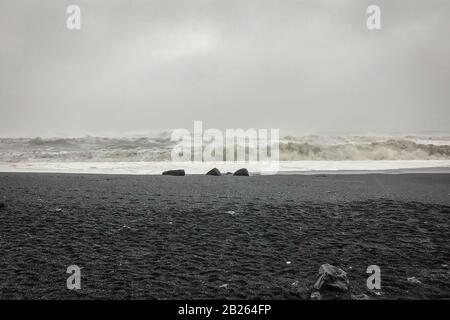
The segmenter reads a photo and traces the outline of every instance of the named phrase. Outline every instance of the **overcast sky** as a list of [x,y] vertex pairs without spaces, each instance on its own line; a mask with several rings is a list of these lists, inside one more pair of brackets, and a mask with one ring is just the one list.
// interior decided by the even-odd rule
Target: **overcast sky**
[[[386,132],[450,131],[450,1],[446,0],[370,0],[290,0],[160,0],[156,1],[108,0],[83,1],[41,0],[1,0],[0,5],[0,136],[29,136],[107,134],[174,128],[193,128],[193,120],[203,120],[206,128],[280,128],[282,134],[340,131],[369,133]],[[378,4],[382,10],[382,31],[369,31],[366,27],[366,9],[369,4]],[[66,27],[66,7],[74,3],[81,7],[82,30],[69,32]]]

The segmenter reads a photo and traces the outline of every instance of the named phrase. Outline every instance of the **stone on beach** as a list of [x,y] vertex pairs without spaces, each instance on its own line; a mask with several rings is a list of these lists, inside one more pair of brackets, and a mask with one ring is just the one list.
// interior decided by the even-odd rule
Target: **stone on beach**
[[314,285],[314,289],[318,290],[327,289],[332,289],[345,292],[349,290],[349,281],[347,277],[347,273],[341,269],[336,267],[329,264],[323,264],[319,269],[318,275],[316,281]]
[[312,300],[320,300],[322,299],[321,295],[319,291],[315,291],[311,293],[310,298]]
[[249,176],[249,173],[247,169],[246,168],[242,168],[238,170],[232,175],[237,176]]
[[408,279],[407,277],[407,281],[411,284],[418,285],[422,284],[420,283],[422,282],[415,277],[410,277]]
[[351,298],[353,300],[371,300],[371,298],[366,294],[353,295],[352,293]]
[[212,169],[206,173],[206,175],[217,176],[222,176],[221,172],[218,170],[220,169],[214,168]]
[[163,175],[178,176],[185,176],[185,171],[181,169],[179,170],[171,170],[165,171],[161,174]]

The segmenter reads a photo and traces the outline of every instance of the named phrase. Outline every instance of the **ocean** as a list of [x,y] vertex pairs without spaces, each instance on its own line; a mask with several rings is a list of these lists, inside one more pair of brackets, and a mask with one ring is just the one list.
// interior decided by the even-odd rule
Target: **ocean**
[[234,162],[230,161],[208,162],[171,162],[171,152],[177,143],[171,139],[171,131],[167,130],[150,134],[98,137],[94,136],[78,137],[58,137],[0,138],[0,172],[49,172],[72,173],[133,174],[159,174],[163,171],[176,168],[185,169],[187,174],[203,174],[214,166],[223,172],[230,172],[246,166],[252,173],[305,173],[328,172],[332,173],[353,172],[401,172],[411,170],[428,170],[450,171],[450,134],[441,133],[425,134],[387,134],[383,135],[339,134],[320,134],[282,137],[279,142],[279,161],[267,163],[248,161]]

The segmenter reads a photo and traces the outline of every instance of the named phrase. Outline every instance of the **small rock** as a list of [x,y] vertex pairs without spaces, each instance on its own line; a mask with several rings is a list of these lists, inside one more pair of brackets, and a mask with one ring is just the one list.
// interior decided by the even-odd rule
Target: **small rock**
[[224,175],[233,175],[233,173],[232,172],[228,172]]
[[446,268],[449,266],[446,264],[441,264],[441,267]]
[[163,175],[178,176],[185,176],[185,171],[181,169],[179,170],[171,170],[165,171],[161,174]]
[[312,300],[321,300],[321,295],[319,291],[315,291],[311,293],[310,298]]
[[222,176],[222,175],[219,169],[215,168],[212,169],[206,173],[206,175],[217,176]]
[[382,292],[379,290],[369,290],[368,293],[372,295],[373,296],[374,296],[378,297],[382,295]]
[[342,291],[348,291],[349,285],[349,281],[347,277],[347,273],[341,269],[336,267],[329,264],[323,264],[319,269],[317,278],[314,287],[316,290],[327,289],[332,289]]
[[218,287],[221,288],[228,289],[229,284],[228,286],[228,284],[223,284]]
[[226,211],[226,213],[231,215],[235,215],[237,213],[235,211],[229,210],[231,211]]
[[291,261],[286,261],[286,264],[289,265],[291,264]]
[[421,280],[420,282],[416,277],[410,277],[406,279],[408,280],[407,281],[412,284],[417,285],[421,284]]
[[352,293],[351,298],[353,300],[370,300],[370,297],[368,295],[364,294],[354,295]]
[[61,212],[64,211],[60,208],[57,208],[56,207],[55,212]]
[[249,173],[247,169],[245,168],[243,168],[238,170],[232,175],[237,176],[249,176]]

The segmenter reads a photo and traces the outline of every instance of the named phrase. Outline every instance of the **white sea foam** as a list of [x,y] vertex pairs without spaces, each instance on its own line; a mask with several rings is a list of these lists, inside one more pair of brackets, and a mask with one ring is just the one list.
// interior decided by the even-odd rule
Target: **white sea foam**
[[[224,172],[232,171],[243,166],[248,167],[250,171],[258,172],[261,164],[238,164],[230,162],[213,164],[208,162],[200,163],[175,163],[170,161],[170,153],[176,143],[170,140],[171,130],[147,135],[135,135],[119,137],[37,138],[0,138],[0,171],[45,172],[158,174],[165,170],[182,167],[188,173],[204,173],[215,166]],[[321,135],[288,136],[280,140],[280,159],[279,172],[307,172],[328,171],[332,172],[349,171],[374,171],[407,170],[419,168],[449,168],[450,160],[450,134],[366,135]]]
[[[160,174],[164,171],[174,169],[184,169],[187,174],[204,174],[213,167],[217,167],[222,173],[231,172],[243,167],[247,167],[250,172],[258,174],[261,173],[261,163],[233,163],[185,162],[156,161],[152,162],[33,162],[11,163],[0,163],[0,172],[37,172],[60,173],[117,174]],[[387,173],[397,173],[414,171],[417,172],[428,172],[432,171],[443,172],[450,172],[450,160],[366,160],[364,161],[280,161],[277,167],[271,171],[262,173],[263,174],[277,173],[280,174],[309,173],[326,172],[331,173],[356,172],[361,173],[375,171]],[[263,165],[263,169],[268,167]]]

